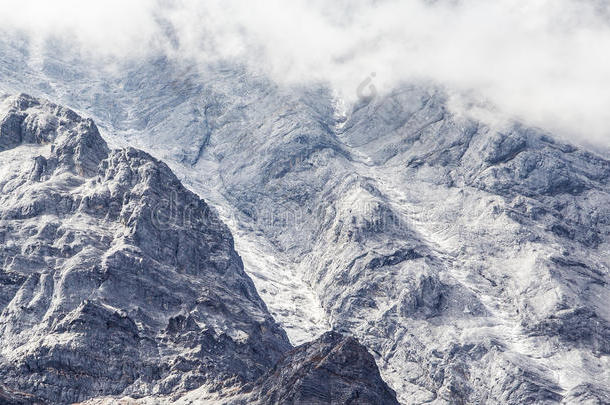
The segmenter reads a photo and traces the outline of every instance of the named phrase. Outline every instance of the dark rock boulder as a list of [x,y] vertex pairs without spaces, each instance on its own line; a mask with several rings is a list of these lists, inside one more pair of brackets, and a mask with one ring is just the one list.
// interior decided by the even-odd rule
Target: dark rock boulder
[[249,395],[249,403],[270,405],[309,404],[336,404],[387,405],[398,404],[395,393],[382,380],[372,355],[356,339],[334,332],[327,332],[314,341],[302,345],[289,352],[268,372],[248,388],[254,390]]

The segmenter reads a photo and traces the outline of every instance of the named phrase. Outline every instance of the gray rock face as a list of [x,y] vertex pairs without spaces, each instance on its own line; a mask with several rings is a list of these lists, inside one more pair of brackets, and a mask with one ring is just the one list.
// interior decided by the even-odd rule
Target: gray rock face
[[254,380],[271,367],[290,346],[283,330],[272,319],[243,268],[229,231],[203,201],[183,187],[166,165],[135,149],[109,151],[92,122],[56,105],[21,96],[7,100],[3,123],[21,121],[20,125],[4,126],[0,137],[3,141],[0,214],[1,313],[0,318],[0,374],[5,385],[55,403],[68,403],[100,395],[169,393],[193,389],[205,383],[215,385],[242,383]]
[[287,353],[275,366],[246,390],[252,389],[244,403],[253,404],[285,405],[292,404],[345,404],[388,405],[397,404],[395,393],[382,381],[372,355],[353,338],[346,337],[334,332],[329,332],[312,342],[304,344]]
[[15,391],[9,388],[4,385],[0,385],[0,403],[4,404],[17,405],[40,405],[45,403],[38,398],[33,395],[23,392]]
[[[256,106],[269,111],[246,110],[246,122],[260,122],[256,128],[221,127],[209,137],[208,152],[217,157],[226,203],[244,215],[238,217],[248,234],[270,242],[277,257],[296,264],[296,272],[313,288],[333,328],[356,336],[376,354],[383,375],[405,403],[558,403],[574,385],[592,381],[598,389],[608,384],[608,358],[605,349],[609,319],[603,303],[607,296],[609,215],[608,160],[553,140],[546,133],[514,124],[498,129],[456,115],[447,110],[442,92],[408,85],[398,94],[353,109],[340,123],[333,119],[332,97],[324,92],[299,94],[300,100],[278,106],[266,98]],[[399,107],[391,120],[378,115],[384,102]],[[567,352],[584,360],[578,372],[571,372]]]
[[[11,149],[23,144],[53,144],[54,152],[53,168],[60,166],[65,170],[73,170],[85,176],[91,176],[97,172],[97,167],[101,160],[107,157],[109,151],[106,144],[102,141],[96,126],[91,119],[83,119],[71,110],[54,105],[48,104],[44,106],[37,100],[27,95],[22,95],[7,103],[7,110],[0,124],[0,151]],[[37,165],[34,176],[41,176],[42,165],[47,165],[47,161],[41,160]]]
[[601,405],[610,403],[610,390],[604,389],[588,384],[583,384],[573,388],[566,397],[564,403],[569,404]]
[[[244,215],[237,217],[248,234],[270,242],[277,257],[296,264],[296,272],[314,289],[332,327],[356,336],[376,354],[383,374],[405,403],[559,403],[571,388],[587,381],[600,390],[608,384],[606,347],[609,318],[603,303],[608,295],[608,255],[609,215],[608,160],[554,140],[543,131],[512,124],[505,128],[493,128],[448,112],[442,92],[408,85],[398,93],[348,111],[346,119],[335,121],[332,97],[327,93],[299,93],[300,99],[279,106],[266,97],[252,109],[241,110],[246,122],[259,122],[257,127],[236,128],[234,122],[220,127],[209,137],[208,152],[217,158],[226,203]],[[385,102],[397,108],[391,119],[378,115]],[[582,359],[577,372],[572,372],[569,355]],[[272,290],[273,283],[260,281]],[[273,308],[281,312],[280,301]]]
[[[310,387],[330,399],[369,398],[381,403],[392,393],[382,380],[370,354],[355,341],[332,334],[324,337],[304,354],[282,357],[291,347],[284,331],[272,318],[235,252],[231,233],[206,203],[184,187],[165,164],[134,148],[110,151],[91,120],[83,119],[70,110],[24,95],[4,99],[2,124],[0,136],[4,148],[0,153],[0,241],[0,377],[5,385],[0,385],[0,400],[4,403],[70,403],[100,397],[162,398],[166,402],[204,386],[208,394],[250,384],[250,390],[281,383],[298,402]],[[281,359],[274,369],[290,374],[293,367],[308,369],[312,351],[327,354],[323,370],[311,371],[304,381],[274,381],[268,370]],[[356,380],[348,381],[338,377],[330,386],[329,372]],[[278,403],[275,399],[261,395],[259,404]]]

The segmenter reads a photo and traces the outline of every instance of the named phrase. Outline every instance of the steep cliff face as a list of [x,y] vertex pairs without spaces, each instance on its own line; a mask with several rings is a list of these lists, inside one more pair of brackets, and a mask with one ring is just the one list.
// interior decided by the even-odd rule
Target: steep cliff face
[[0,230],[1,297],[0,334],[1,342],[0,373],[5,384],[51,402],[72,402],[99,395],[128,394],[137,396],[184,391],[206,384],[212,387],[249,382],[261,376],[290,346],[285,334],[268,313],[234,249],[232,235],[206,203],[181,185],[166,165],[134,148],[110,151],[91,120],[81,118],[67,109],[23,95],[4,100],[1,125]]
[[[25,95],[5,98],[0,107],[0,242],[0,377],[0,400],[7,403],[69,403],[86,400],[92,403],[112,403],[123,397],[156,403],[189,400],[233,403],[247,392],[261,404],[281,403],[269,390],[287,390],[296,403],[309,395],[307,389],[316,387],[313,403],[350,398],[371,398],[381,403],[394,395],[381,379],[372,356],[357,341],[332,334],[308,346],[307,355],[286,354],[292,347],[283,329],[274,321],[243,268],[242,260],[235,251],[231,232],[204,201],[185,188],[165,164],[134,148],[110,151],[91,119],[84,119],[69,109]],[[310,370],[312,350],[327,356],[316,370]],[[300,368],[307,370],[307,379],[283,377]]]
[[[217,161],[223,203],[237,211],[237,234],[247,240],[255,240],[276,258],[293,265],[293,271],[278,274],[296,274],[311,287],[331,327],[355,335],[376,354],[384,376],[405,404],[432,401],[440,403],[485,403],[561,402],[574,388],[586,383],[603,390],[607,383],[609,317],[604,303],[608,300],[609,161],[559,141],[543,131],[511,123],[496,128],[452,113],[441,90],[407,85],[398,92],[354,107],[340,118],[328,92],[298,91],[280,104],[255,89],[247,97],[262,97],[255,106],[239,109],[246,122],[258,122],[257,126],[238,127],[234,121],[213,131],[207,147],[209,159]],[[273,311],[283,314],[281,321],[287,325],[299,310],[286,314],[280,292],[281,276],[268,271],[255,279]]]
[[[405,403],[485,403],[561,402],[575,388],[589,383],[599,393],[607,386],[609,317],[604,303],[608,301],[609,161],[556,140],[550,134],[515,123],[495,127],[452,113],[442,90],[409,85],[383,98],[365,101],[342,113],[330,93],[323,90],[268,88],[253,78],[246,94],[229,77],[211,87],[227,101],[206,146],[205,158],[184,171],[195,187],[215,187],[223,196],[216,201],[235,216],[234,227],[247,257],[253,253],[253,263],[262,260],[260,251],[288,266],[252,274],[261,293],[283,324],[308,330],[321,328],[320,316],[312,316],[309,326],[300,325],[300,307],[291,307],[281,291],[293,290],[295,299],[303,299],[300,290],[282,279],[298,279],[312,291],[330,327],[355,335],[375,353],[383,375]],[[198,170],[217,169],[214,185],[200,185]]]
[[[344,325],[381,356],[383,374],[401,394],[403,402],[434,400],[441,402],[558,402],[579,383],[606,388],[610,377],[605,370],[608,364],[607,340],[610,320],[604,302],[608,301],[609,161],[555,140],[545,132],[513,124],[495,128],[456,115],[448,110],[442,91],[425,91],[415,85],[355,110],[337,134],[351,153],[355,173],[345,174],[344,186],[330,188],[323,199],[337,202],[321,216],[325,230],[302,269],[319,289],[335,325]],[[382,110],[391,107],[395,109],[389,119]],[[336,242],[330,248],[327,239]]]

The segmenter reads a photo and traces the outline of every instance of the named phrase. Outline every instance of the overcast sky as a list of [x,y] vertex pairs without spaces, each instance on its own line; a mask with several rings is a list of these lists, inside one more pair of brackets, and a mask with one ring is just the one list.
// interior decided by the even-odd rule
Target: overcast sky
[[[323,1],[319,0],[213,1],[106,0],[93,2],[73,0],[33,1],[0,0],[4,11],[2,29],[23,32],[40,45],[51,36],[65,41],[90,58],[111,57],[119,60],[144,57],[152,53],[164,52],[176,58],[205,64],[220,58],[238,60],[282,83],[327,82],[349,102],[355,98],[357,86],[374,72],[373,81],[378,91],[386,91],[405,81],[427,79],[447,87],[457,94],[469,94],[493,104],[499,112],[557,132],[563,136],[604,147],[610,146],[610,7],[606,0],[383,0]],[[168,27],[172,27],[172,41],[168,40]]]

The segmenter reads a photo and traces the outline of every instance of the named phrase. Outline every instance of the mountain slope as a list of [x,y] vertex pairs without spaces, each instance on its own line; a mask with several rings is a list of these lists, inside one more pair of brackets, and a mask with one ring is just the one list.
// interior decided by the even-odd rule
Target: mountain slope
[[[604,390],[608,385],[608,292],[608,161],[551,139],[550,135],[515,124],[495,129],[448,112],[442,92],[409,85],[388,98],[355,107],[343,120],[334,120],[331,97],[322,93],[304,93],[296,104],[279,103],[257,127],[212,134],[207,150],[218,158],[223,187],[230,205],[243,214],[239,221],[273,246],[277,255],[297,264],[297,271],[315,291],[333,327],[356,335],[378,355],[382,372],[404,402],[494,403],[559,402],[575,388],[590,383]],[[395,107],[389,118],[379,109]],[[253,111],[267,104],[259,102]]]
[[[301,343],[332,327],[355,336],[373,352],[383,375],[403,403],[557,403],[597,397],[602,403],[610,385],[608,346],[609,256],[609,162],[598,155],[561,142],[541,130],[514,123],[494,126],[453,113],[443,90],[419,84],[405,84],[392,93],[346,107],[324,86],[284,87],[229,63],[186,72],[169,60],[159,59],[128,67],[116,77],[95,77],[85,64],[69,65],[87,79],[71,84],[56,73],[67,69],[37,69],[23,62],[36,79],[38,92],[46,93],[44,83],[53,83],[58,97],[102,120],[105,128],[116,129],[116,142],[134,143],[167,160],[190,188],[208,197],[231,228],[255,284],[271,312],[286,329],[293,342]],[[64,59],[45,56],[56,66],[68,66]],[[17,85],[28,86],[19,77],[10,77]]]
[[[285,334],[266,309],[234,248],[231,233],[206,203],[184,187],[165,164],[134,148],[110,151],[91,119],[84,119],[69,109],[24,95],[5,98],[0,107],[0,186],[2,190],[0,217],[0,309],[0,373],[4,384],[0,393],[6,403],[46,402],[67,403],[112,395],[111,401],[123,396],[170,402],[189,392],[197,400],[221,392],[220,401],[227,401],[249,383],[249,390],[258,389],[271,367],[284,373],[283,367],[299,367],[306,359],[294,358],[289,365],[278,362],[291,347]],[[329,398],[335,400],[349,394],[375,398],[394,398],[365,348],[352,339],[347,343],[334,334],[320,343],[337,355],[324,363],[330,370],[342,367],[344,355],[349,359],[350,372],[360,376],[358,381],[345,381],[327,398],[312,398],[311,403],[324,403]],[[308,379],[309,384],[327,384],[325,375],[314,375]],[[295,380],[284,380],[281,389],[300,389]],[[276,403],[274,399],[261,397],[259,404]]]
[[3,343],[0,368],[4,383],[54,402],[70,402],[101,394],[135,394],[166,393],[196,388],[205,383],[212,385],[251,381],[268,369],[290,346],[283,331],[274,322],[243,269],[240,258],[233,249],[232,235],[205,203],[184,188],[165,165],[136,149],[109,151],[92,121],[82,119],[70,110],[24,96],[5,100],[0,134],[3,190],[1,217],[2,309],[0,334]]

